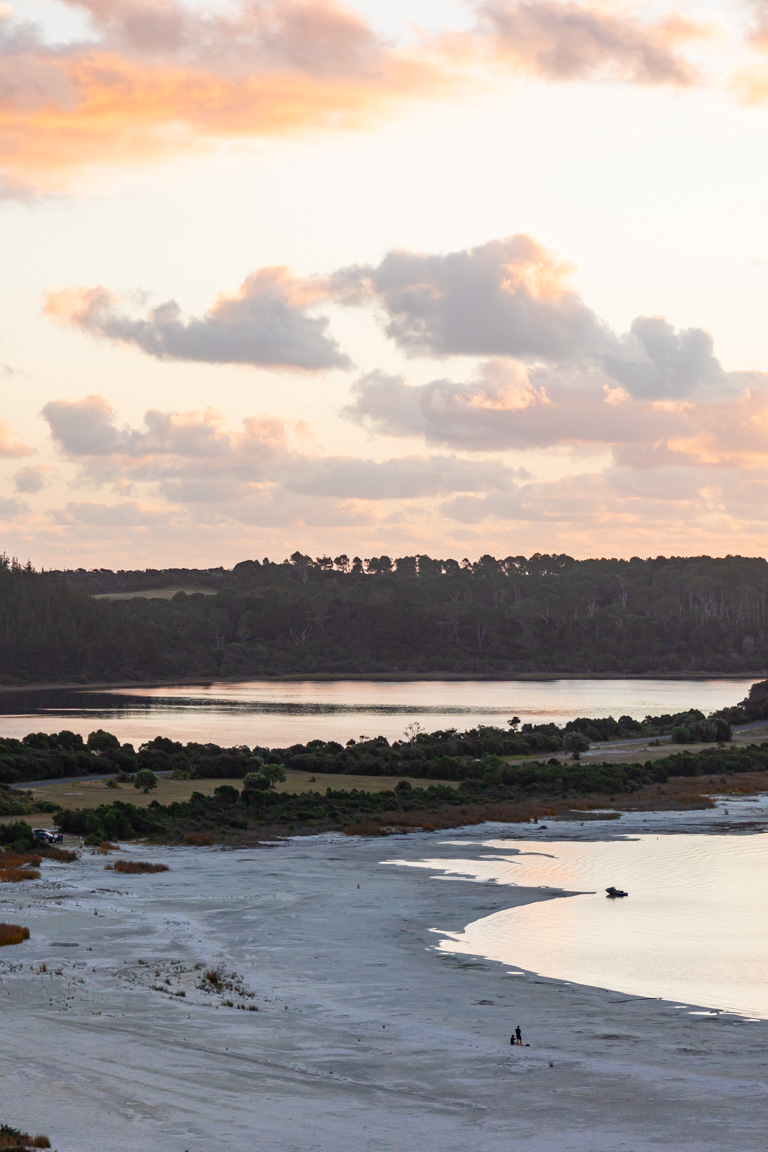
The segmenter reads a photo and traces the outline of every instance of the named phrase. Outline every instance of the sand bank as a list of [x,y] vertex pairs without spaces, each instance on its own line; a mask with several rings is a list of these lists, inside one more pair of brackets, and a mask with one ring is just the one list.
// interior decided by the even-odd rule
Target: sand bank
[[[0,954],[0,1004],[4,1042],[0,1048],[0,1119],[52,1135],[59,1152],[230,1152],[237,1148],[282,1152],[510,1152],[629,1152],[764,1149],[768,1114],[768,1024],[683,1014],[672,1005],[526,975],[511,977],[504,965],[436,952],[434,928],[452,932],[491,912],[551,896],[532,890],[448,878],[382,864],[385,860],[454,857],[450,834],[436,833],[376,840],[318,837],[255,850],[126,848],[120,855],[169,863],[170,873],[133,877],[104,870],[105,857],[86,856],[75,865],[45,865],[41,882],[0,890],[0,918],[29,925],[31,941]],[[620,824],[559,825],[542,836],[606,838],[632,829],[716,827],[720,813],[623,817]],[[765,821],[765,808],[745,805],[729,819],[745,827]],[[489,826],[460,833],[479,842],[510,830]],[[510,1048],[509,1033],[519,1022],[531,1047]],[[217,968],[219,985],[205,977]]]

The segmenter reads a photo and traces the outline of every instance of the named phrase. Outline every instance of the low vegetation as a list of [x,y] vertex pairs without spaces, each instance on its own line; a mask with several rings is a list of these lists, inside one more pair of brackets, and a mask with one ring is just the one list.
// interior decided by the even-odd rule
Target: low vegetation
[[145,874],[166,872],[170,870],[167,865],[154,863],[122,860],[118,860],[112,865],[107,865],[106,868],[113,868],[116,872],[126,874]]
[[31,1149],[51,1149],[51,1142],[47,1136],[39,1135],[32,1137],[28,1134],[3,1123],[0,1127],[0,1152],[27,1152]]
[[0,947],[20,944],[29,939],[30,931],[27,927],[6,923],[0,923]]
[[491,754],[472,761],[472,773],[456,787],[440,783],[416,788],[403,777],[390,789],[374,792],[355,789],[329,789],[294,794],[270,788],[240,791],[227,783],[217,787],[211,797],[195,791],[188,801],[162,805],[153,800],[145,809],[120,800],[92,809],[61,812],[56,819],[62,831],[86,837],[87,843],[148,837],[163,842],[233,842],[255,833],[263,836],[334,829],[345,830],[377,825],[380,830],[392,827],[448,827],[485,819],[520,820],[565,809],[617,803],[622,807],[662,802],[664,789],[671,798],[683,780],[692,782],[685,787],[688,801],[716,780],[726,786],[729,780],[768,773],[768,745],[724,745],[697,752],[679,751],[652,761],[630,764],[555,760],[515,763]]

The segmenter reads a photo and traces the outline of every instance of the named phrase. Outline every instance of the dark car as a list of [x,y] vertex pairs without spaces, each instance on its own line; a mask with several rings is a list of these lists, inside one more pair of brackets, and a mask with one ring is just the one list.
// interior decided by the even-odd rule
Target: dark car
[[63,834],[43,829],[33,829],[33,835],[34,839],[48,844],[52,844],[61,843],[63,840]]

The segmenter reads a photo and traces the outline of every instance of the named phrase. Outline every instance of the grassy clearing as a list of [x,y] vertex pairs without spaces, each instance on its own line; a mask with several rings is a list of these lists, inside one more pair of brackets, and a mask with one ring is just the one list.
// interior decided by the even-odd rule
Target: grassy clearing
[[[124,800],[144,809],[155,799],[161,804],[188,801],[194,791],[210,796],[218,786],[225,784],[241,789],[241,781],[234,779],[173,780],[166,777],[158,777],[158,787],[146,795],[129,784],[108,787],[106,780],[65,783],[54,781],[36,787],[33,791],[36,798],[53,801],[68,810],[97,807],[116,799]],[[397,781],[397,777],[312,773],[295,770],[286,770],[286,783],[278,784],[277,791],[290,793],[323,792],[328,788],[373,792],[390,790]],[[456,787],[456,782],[409,779],[414,787],[427,787],[431,784],[445,783]]]
[[29,939],[30,931],[27,927],[5,923],[0,923],[0,947],[20,944]]
[[170,600],[181,590],[187,595],[198,594],[209,596],[216,595],[217,590],[203,587],[186,587],[177,586],[158,589],[148,589],[125,592],[93,594],[92,598],[98,600],[160,599]]

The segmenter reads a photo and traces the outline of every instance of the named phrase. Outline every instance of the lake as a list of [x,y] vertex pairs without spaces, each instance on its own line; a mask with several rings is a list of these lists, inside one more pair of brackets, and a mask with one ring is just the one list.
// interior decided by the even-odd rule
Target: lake
[[[658,997],[676,1002],[682,1009],[694,1005],[768,1019],[768,887],[768,837],[764,834],[684,835],[672,833],[598,842],[489,840],[480,845],[470,842],[454,860],[392,861],[444,874],[578,894],[508,909],[469,924],[463,932],[447,934],[438,946],[440,950],[481,956],[546,977],[611,989],[631,996]],[[604,890],[609,883],[629,891],[627,899],[607,899]]]
[[185,741],[214,742],[224,746],[243,744],[282,747],[316,738],[341,741],[383,735],[391,740],[403,737],[405,726],[416,721],[425,731],[446,728],[468,729],[479,724],[503,725],[515,714],[525,723],[564,722],[576,716],[631,715],[641,719],[649,714],[674,713],[697,707],[706,713],[744,699],[754,679],[660,680],[560,680],[544,681],[254,681],[104,690],[80,689],[21,690],[0,693],[0,735],[20,737],[31,731],[56,731],[66,728],[85,735],[102,726],[135,746],[159,734]]

